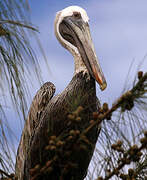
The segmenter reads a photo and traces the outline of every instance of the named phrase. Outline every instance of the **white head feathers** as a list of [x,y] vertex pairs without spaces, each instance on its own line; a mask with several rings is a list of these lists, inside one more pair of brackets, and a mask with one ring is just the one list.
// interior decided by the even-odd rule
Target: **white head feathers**
[[62,43],[62,42],[68,46],[69,47],[71,48],[69,49],[74,56],[74,54],[72,52],[76,53],[76,55],[80,56],[79,51],[78,53],[77,47],[76,47],[64,39],[63,38],[60,34],[59,31],[59,26],[62,21],[65,17],[72,16],[74,12],[78,12],[80,13],[82,18],[84,22],[88,23],[89,22],[89,18],[85,10],[82,8],[78,6],[70,6],[66,8],[58,12],[57,11],[56,18],[55,29],[55,33],[57,36],[58,40]]
[[89,20],[89,18],[85,10],[82,8],[78,6],[70,6],[66,8],[61,11],[58,12],[61,12],[60,17],[60,21],[59,19],[60,23],[62,21],[64,17],[68,16],[72,16],[73,14],[73,12],[80,12],[82,19],[86,22],[90,21]]

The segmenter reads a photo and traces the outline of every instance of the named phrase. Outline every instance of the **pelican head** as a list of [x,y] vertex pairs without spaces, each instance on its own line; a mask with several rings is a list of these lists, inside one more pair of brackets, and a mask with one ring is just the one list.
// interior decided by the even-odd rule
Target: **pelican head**
[[86,12],[83,8],[76,6],[70,6],[60,11],[56,14],[55,23],[55,34],[60,43],[67,49],[71,52],[74,57],[75,63],[75,73],[77,73],[81,71],[86,72],[92,76],[98,83],[100,86],[101,90],[103,90],[107,87],[106,82],[97,58],[92,40],[89,27],[89,20],[88,16]]

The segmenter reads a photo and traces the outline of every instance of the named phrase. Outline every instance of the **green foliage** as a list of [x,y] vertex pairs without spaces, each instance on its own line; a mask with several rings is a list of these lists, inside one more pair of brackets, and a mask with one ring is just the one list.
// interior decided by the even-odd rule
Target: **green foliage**
[[[28,97],[30,97],[29,89],[28,84],[29,76],[32,72],[37,80],[35,81],[41,82],[40,68],[39,65],[38,60],[33,50],[29,41],[29,36],[34,37],[38,43],[39,41],[36,35],[36,28],[32,27],[29,17],[29,8],[26,0],[4,0],[0,2],[0,99],[1,97],[0,106],[0,163],[0,167],[9,172],[14,170],[14,164],[12,159],[15,155],[14,144],[13,140],[14,136],[8,124],[7,119],[7,114],[5,114],[5,110],[4,106],[8,106],[9,104],[13,104],[14,109],[16,110],[19,116],[25,120],[26,119],[27,101]],[[11,101],[8,101],[8,96],[11,96]],[[8,138],[10,143],[12,144],[8,144]]]

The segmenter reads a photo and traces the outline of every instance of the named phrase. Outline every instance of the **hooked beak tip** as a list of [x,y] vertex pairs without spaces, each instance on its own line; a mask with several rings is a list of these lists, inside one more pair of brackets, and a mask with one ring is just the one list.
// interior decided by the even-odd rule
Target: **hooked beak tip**
[[106,83],[102,83],[104,84],[100,85],[100,88],[102,91],[106,89],[107,85]]
[[95,79],[98,83],[100,87],[100,88],[102,91],[105,90],[106,86],[107,88],[107,83],[106,82],[103,74],[101,70],[100,72],[100,68],[98,65],[96,70],[96,66],[92,66],[92,68]]

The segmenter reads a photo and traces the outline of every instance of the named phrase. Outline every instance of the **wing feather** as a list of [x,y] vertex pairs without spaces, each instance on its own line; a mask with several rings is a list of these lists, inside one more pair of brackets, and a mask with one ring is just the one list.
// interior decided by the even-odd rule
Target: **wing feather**
[[29,142],[30,138],[35,130],[36,127],[39,122],[41,116],[44,112],[47,106],[47,105],[53,96],[55,92],[55,85],[50,82],[46,82],[46,83],[41,86],[41,87],[37,92],[34,98],[33,99],[28,115],[22,134],[20,142],[17,153],[15,170],[16,174],[16,178],[17,176],[19,180],[22,180],[24,167],[24,164],[28,149]]

